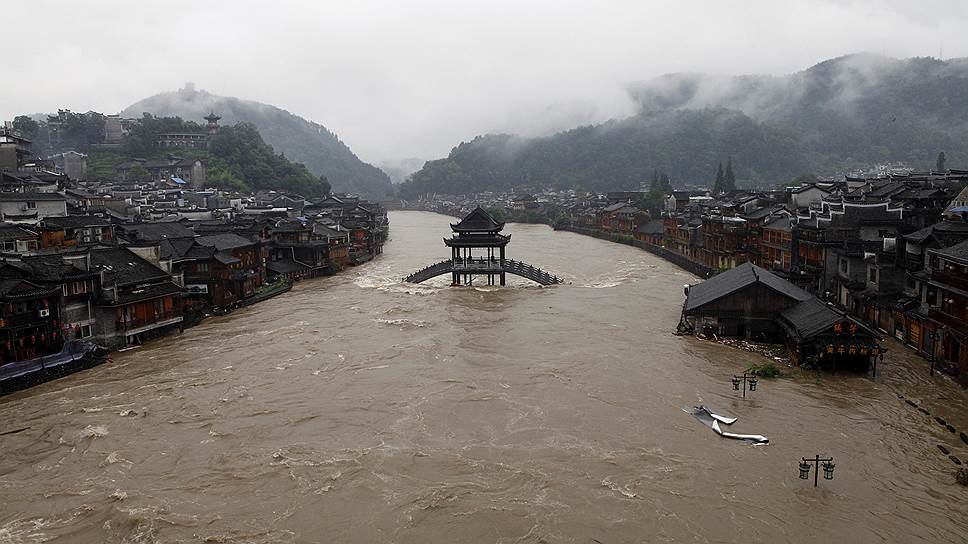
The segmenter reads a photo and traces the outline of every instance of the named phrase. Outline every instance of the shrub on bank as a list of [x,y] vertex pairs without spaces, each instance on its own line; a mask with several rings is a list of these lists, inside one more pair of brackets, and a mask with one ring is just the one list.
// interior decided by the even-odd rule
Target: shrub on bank
[[747,368],[747,371],[761,377],[768,378],[774,378],[778,377],[782,374],[781,370],[777,364],[771,361],[757,365],[755,364]]

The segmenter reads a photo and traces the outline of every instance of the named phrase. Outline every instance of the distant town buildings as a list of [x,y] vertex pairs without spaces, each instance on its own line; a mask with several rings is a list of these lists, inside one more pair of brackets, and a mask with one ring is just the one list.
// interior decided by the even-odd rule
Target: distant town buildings
[[[86,155],[69,150],[48,159],[33,157],[31,143],[5,127],[0,134],[0,283],[0,381],[12,365],[55,353],[70,339],[90,340],[111,350],[136,345],[194,324],[206,314],[221,313],[268,298],[288,289],[292,281],[332,274],[380,255],[388,233],[387,212],[381,205],[348,194],[309,199],[301,195],[271,191],[249,194],[205,188],[205,165],[199,160],[170,154],[161,159],[130,158],[120,164],[111,180],[86,180]],[[173,137],[165,147],[192,147],[194,141],[205,141],[217,132],[219,116],[211,114],[204,133],[183,139]],[[124,120],[110,116],[105,121],[105,145],[119,144],[124,132]]]

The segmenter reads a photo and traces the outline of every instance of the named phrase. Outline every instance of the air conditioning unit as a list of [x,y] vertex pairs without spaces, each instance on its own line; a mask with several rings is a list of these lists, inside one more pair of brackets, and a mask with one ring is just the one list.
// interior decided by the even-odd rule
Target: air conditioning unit
[[39,317],[48,317],[50,314],[50,310],[48,309],[41,309],[38,311]]

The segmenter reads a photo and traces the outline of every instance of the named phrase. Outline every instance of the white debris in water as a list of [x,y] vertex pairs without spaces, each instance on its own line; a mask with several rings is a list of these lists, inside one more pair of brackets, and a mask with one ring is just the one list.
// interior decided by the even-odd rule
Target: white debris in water
[[136,416],[137,414],[134,410],[126,409],[127,410],[122,410],[119,414],[120,416],[125,417],[132,416]]
[[80,432],[80,436],[83,438],[100,438],[108,435],[108,430],[106,426],[100,425],[89,425]]
[[117,451],[112,451],[105,459],[102,464],[114,464],[119,462],[123,460],[120,456]]
[[116,489],[109,497],[115,500],[120,501],[126,499],[128,495],[126,492],[120,489]]
[[82,407],[81,410],[84,413],[89,413],[98,412],[102,411],[102,408],[90,408]]
[[614,483],[610,481],[611,480],[607,477],[602,480],[601,485],[630,499],[637,497],[636,493],[633,492],[628,489],[629,486],[621,487]]

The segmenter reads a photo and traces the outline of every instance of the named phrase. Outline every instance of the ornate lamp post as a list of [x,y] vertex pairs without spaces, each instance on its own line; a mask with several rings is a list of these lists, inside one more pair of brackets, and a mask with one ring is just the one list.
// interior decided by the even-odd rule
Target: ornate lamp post
[[817,488],[819,480],[819,474],[822,467],[824,480],[832,480],[834,476],[835,465],[832,458],[821,458],[818,453],[814,458],[803,458],[799,464],[799,478],[804,480],[808,479],[811,467],[813,464],[815,479],[814,484]]
[[740,390],[740,386],[741,382],[743,386],[743,398],[746,398],[747,385],[750,392],[755,391],[757,386],[758,381],[755,374],[749,374],[745,373],[741,376],[734,375],[732,380],[733,390]]

